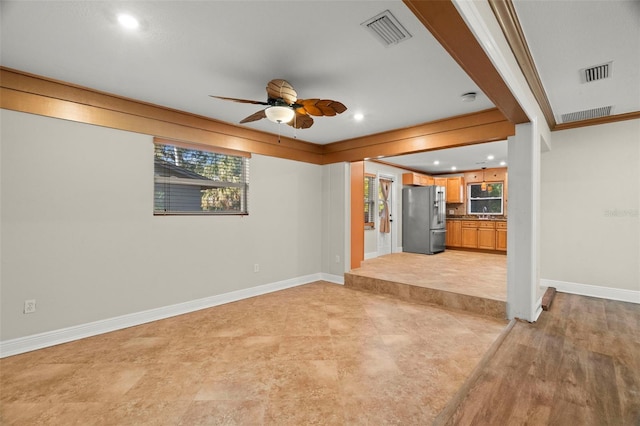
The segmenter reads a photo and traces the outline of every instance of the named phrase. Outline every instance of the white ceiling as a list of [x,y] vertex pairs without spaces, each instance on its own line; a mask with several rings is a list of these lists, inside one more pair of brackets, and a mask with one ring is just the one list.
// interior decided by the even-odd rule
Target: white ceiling
[[[580,1],[514,0],[514,5],[557,123],[562,123],[560,115],[613,105],[612,115],[640,111],[640,1],[608,0],[604,1],[584,0]],[[589,83],[585,83],[581,77],[580,70],[612,61],[610,78]]]
[[[233,123],[259,110],[260,106],[217,100],[209,94],[266,101],[265,85],[273,78],[285,78],[296,88],[299,98],[328,98],[343,102],[349,109],[338,117],[318,117],[312,127],[295,133],[300,140],[324,144],[491,108],[492,104],[401,1],[333,1],[329,0],[269,1],[4,1],[0,2],[2,47],[0,58],[3,66]],[[528,1],[515,0],[516,8],[555,114],[596,107],[603,102],[616,105],[615,113],[640,110],[639,1]],[[492,151],[506,153],[506,142],[460,148],[450,154],[394,158],[398,165],[411,161],[412,167],[437,172],[432,163],[436,156],[458,164],[458,170],[474,168]],[[413,37],[392,47],[385,47],[359,24],[388,8]],[[592,93],[593,88],[567,81],[579,68],[614,60],[614,77]],[[294,129],[264,120],[246,124],[250,128],[294,137]],[[116,16],[125,11],[141,20],[141,26],[136,32],[119,27]],[[459,97],[469,91],[479,92],[476,102],[464,103]],[[358,111],[366,117],[359,123],[352,118]]]

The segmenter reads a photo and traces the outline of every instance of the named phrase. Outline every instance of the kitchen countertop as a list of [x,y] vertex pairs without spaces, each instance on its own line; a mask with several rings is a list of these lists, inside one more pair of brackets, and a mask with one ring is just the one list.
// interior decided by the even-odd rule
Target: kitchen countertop
[[463,220],[467,221],[471,220],[484,221],[507,221],[507,218],[502,216],[495,217],[491,217],[487,219],[481,219],[476,216],[448,216],[447,215],[446,220]]

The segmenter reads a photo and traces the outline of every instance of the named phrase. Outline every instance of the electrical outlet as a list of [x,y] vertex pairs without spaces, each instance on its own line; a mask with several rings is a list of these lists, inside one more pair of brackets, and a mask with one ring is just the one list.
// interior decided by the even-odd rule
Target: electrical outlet
[[27,314],[36,312],[36,300],[34,299],[30,299],[32,300],[25,300],[24,305],[24,314]]
[[254,273],[260,272],[259,271],[260,269],[259,264],[255,263],[257,264],[254,264]]

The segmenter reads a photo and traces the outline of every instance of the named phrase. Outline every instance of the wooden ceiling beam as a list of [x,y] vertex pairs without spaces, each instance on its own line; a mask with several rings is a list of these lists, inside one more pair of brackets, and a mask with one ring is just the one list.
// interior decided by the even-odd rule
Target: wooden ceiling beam
[[280,143],[275,135],[226,123],[200,116],[109,94],[103,92],[0,67],[0,107],[6,109],[134,132],[169,139],[318,164],[359,161],[365,158],[376,158],[441,149],[506,139],[515,132],[515,128],[497,108],[440,120],[411,127],[323,145],[282,137]]
[[367,158],[374,158],[387,157],[449,148],[488,142],[503,140],[515,134],[515,125],[509,122],[499,110],[494,108],[489,110],[453,117],[403,129],[400,129],[325,145],[324,156],[325,164],[346,161],[356,161]]

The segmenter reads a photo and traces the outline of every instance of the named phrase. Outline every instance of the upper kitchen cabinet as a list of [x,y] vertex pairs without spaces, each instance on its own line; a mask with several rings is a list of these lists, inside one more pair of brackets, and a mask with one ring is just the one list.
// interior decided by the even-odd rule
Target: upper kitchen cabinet
[[465,172],[464,177],[466,183],[481,183],[483,180],[483,173],[482,169],[477,171],[473,171]]
[[464,203],[464,192],[465,178],[461,176],[459,177],[448,177],[446,180],[446,203]]
[[403,185],[427,186],[434,185],[434,179],[433,177],[417,173],[404,173],[402,176],[402,181]]
[[487,181],[504,182],[506,179],[506,169],[504,168],[496,168],[494,169],[486,169],[485,172],[485,180]]
[[467,184],[471,183],[494,182],[504,182],[506,179],[506,168],[493,168],[489,169],[469,171],[465,172],[464,177]]

